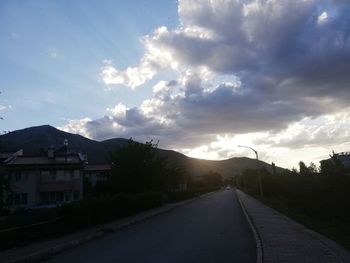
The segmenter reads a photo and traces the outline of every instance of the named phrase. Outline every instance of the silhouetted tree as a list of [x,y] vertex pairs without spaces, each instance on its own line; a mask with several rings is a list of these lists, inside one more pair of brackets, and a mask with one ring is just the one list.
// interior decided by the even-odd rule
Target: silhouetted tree
[[222,176],[218,173],[213,171],[209,171],[209,172],[203,175],[202,178],[204,182],[207,186],[217,187],[222,185],[223,181]]
[[309,166],[308,167],[309,173],[312,175],[318,174],[318,169],[315,163],[311,162]]
[[299,164],[299,174],[303,176],[309,175],[309,171],[307,167],[303,161],[300,161]]
[[132,138],[128,140],[126,145],[117,150],[111,155],[111,159],[113,166],[111,176],[107,182],[112,192],[142,192],[152,190],[163,190],[166,184],[166,180],[165,175],[167,171],[167,166],[166,159],[157,155],[157,151],[158,143],[153,143],[152,140],[143,144],[136,142]]
[[224,184],[227,185],[233,185],[234,183],[234,177],[228,177],[230,178],[225,178],[224,180]]
[[273,161],[271,165],[272,167],[272,174],[275,175],[276,175],[276,166],[274,162]]
[[178,190],[179,186],[182,185],[187,185],[192,183],[190,176],[187,172],[187,171],[182,168],[178,167],[170,167],[172,168],[168,168],[165,173],[166,178],[165,179],[166,189],[173,190]]

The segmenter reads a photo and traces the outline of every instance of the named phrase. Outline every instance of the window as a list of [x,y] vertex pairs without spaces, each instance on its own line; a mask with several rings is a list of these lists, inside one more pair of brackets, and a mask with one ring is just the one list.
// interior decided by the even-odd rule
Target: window
[[21,204],[26,205],[28,202],[28,194],[26,193],[22,193],[21,195],[20,202]]
[[56,197],[55,201],[62,202],[64,201],[64,192],[60,191],[61,192],[56,192]]
[[24,171],[23,170],[22,175],[23,180],[28,180],[29,174],[29,172],[28,171]]
[[9,205],[26,205],[28,202],[28,193],[14,193],[16,194],[12,194],[8,195],[6,204],[7,203]]
[[57,170],[56,173],[56,180],[66,180],[64,171],[62,170]]
[[80,174],[79,170],[74,170],[74,179],[80,179]]
[[41,194],[41,198],[43,202],[45,202],[49,201],[49,193],[47,192],[41,192],[43,193],[39,193]]
[[9,182],[11,182],[13,177],[13,174],[11,173],[10,172],[7,176]]
[[74,200],[79,200],[80,194],[80,192],[78,191],[74,191],[73,196],[74,196]]
[[54,191],[50,192],[44,192],[40,193],[42,201],[45,202],[56,202],[60,203],[64,202],[65,195],[64,191]]
[[46,170],[40,172],[41,176],[41,180],[44,181],[50,181],[50,172],[48,171],[44,171]]
[[13,194],[9,194],[7,197],[6,204],[8,205],[12,205],[13,203],[14,195]]
[[56,180],[56,171],[52,170],[51,172],[50,170],[50,176],[52,180]]
[[16,172],[15,173],[15,181],[20,181],[21,179],[21,173],[22,172],[18,171]]
[[73,178],[74,173],[73,172],[75,171],[71,170],[65,170],[65,174],[66,180],[72,180]]
[[71,200],[71,191],[65,191],[64,196],[66,202],[72,201]]
[[49,192],[49,201],[55,201],[56,199],[56,192]]
[[20,197],[21,195],[17,193],[15,194],[14,195],[14,203],[15,205],[19,205],[20,203]]
[[44,181],[52,181],[56,180],[56,171],[54,170],[45,170],[41,171],[41,180]]

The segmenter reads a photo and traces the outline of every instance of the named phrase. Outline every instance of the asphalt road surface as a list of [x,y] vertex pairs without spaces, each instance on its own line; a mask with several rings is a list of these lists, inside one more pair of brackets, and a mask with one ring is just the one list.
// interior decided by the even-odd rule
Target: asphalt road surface
[[188,263],[196,262],[200,263],[213,262],[223,263],[228,262],[256,262],[256,246],[253,236],[239,205],[237,198],[233,190],[224,190],[202,198],[170,211],[124,229],[107,235],[102,238],[80,246],[56,256],[47,262],[77,262],[144,263]]

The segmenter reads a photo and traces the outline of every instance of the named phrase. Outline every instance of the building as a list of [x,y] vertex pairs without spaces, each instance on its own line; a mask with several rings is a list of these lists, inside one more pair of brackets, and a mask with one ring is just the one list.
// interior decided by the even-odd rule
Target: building
[[46,156],[25,156],[22,151],[13,154],[3,161],[3,167],[11,188],[11,192],[7,194],[6,203],[11,210],[18,208],[27,208],[50,202],[58,204],[66,202],[77,201],[83,199],[83,172],[86,162],[84,155],[77,153],[69,153],[67,150],[67,143],[64,146],[57,150],[50,148]]
[[320,161],[321,169],[322,173],[328,174],[341,175],[350,175],[350,152],[345,152],[335,153],[333,150],[332,153],[328,159],[322,160]]
[[344,167],[349,168],[350,168],[350,152],[343,152],[336,154],[339,156],[337,156],[344,166]]

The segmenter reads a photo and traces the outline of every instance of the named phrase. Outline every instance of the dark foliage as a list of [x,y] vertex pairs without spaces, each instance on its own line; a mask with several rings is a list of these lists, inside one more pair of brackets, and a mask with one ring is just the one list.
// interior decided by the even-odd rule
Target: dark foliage
[[145,144],[141,144],[130,139],[125,146],[121,147],[111,154],[111,160],[113,165],[111,177],[108,180],[109,190],[113,193],[119,192],[134,193],[145,192],[143,191],[161,190],[165,188],[166,184],[167,165],[166,158],[157,155],[157,150],[158,144],[153,142],[152,140]]
[[64,217],[66,225],[73,230],[93,225],[100,224],[122,217],[124,217],[139,212],[152,208],[160,206],[163,202],[163,194],[158,192],[147,192],[149,193],[133,194],[118,194],[111,196],[100,196],[83,200],[78,203],[68,204],[62,207],[62,213]]
[[[321,172],[317,173],[313,163],[308,167],[302,162],[300,162],[300,172],[292,171],[287,172],[281,175],[272,175],[266,172],[260,171],[262,178],[262,185],[264,192],[264,197],[276,200],[281,200],[289,208],[312,218],[323,220],[332,220],[334,219],[346,222],[350,222],[350,177],[344,171],[344,166],[339,163],[331,163],[327,162],[327,165],[321,165]],[[234,182],[236,186],[249,192],[254,195],[259,195],[258,180],[258,175],[255,170],[246,170],[242,175],[235,178]],[[336,171],[340,172],[340,174],[334,172]],[[331,170],[328,165],[332,166]]]
[[209,172],[205,174],[202,176],[202,180],[205,186],[214,187],[218,187],[222,186],[223,182],[223,180],[222,176],[218,173],[213,171],[209,171]]

